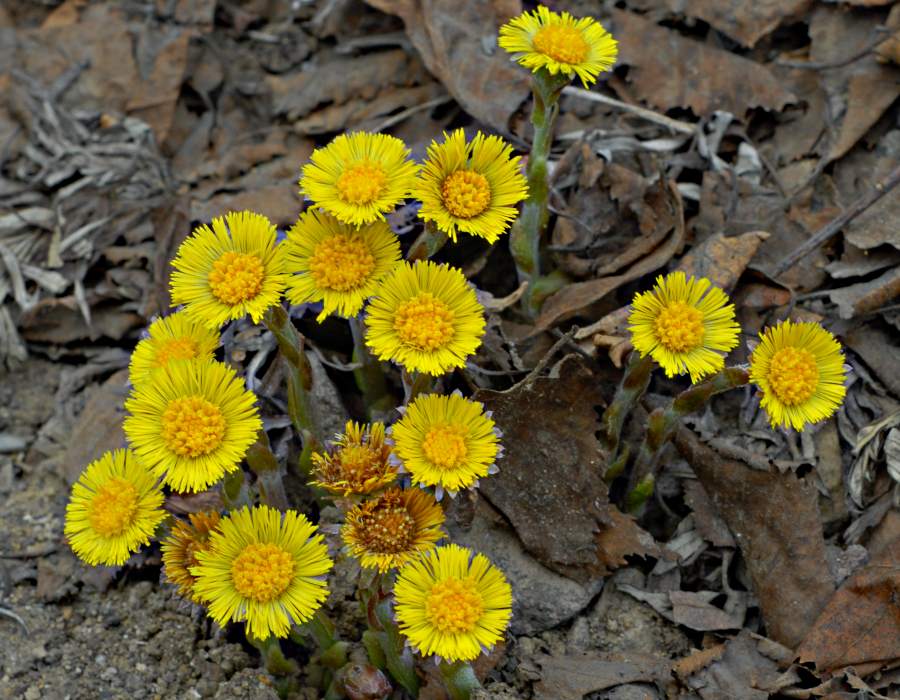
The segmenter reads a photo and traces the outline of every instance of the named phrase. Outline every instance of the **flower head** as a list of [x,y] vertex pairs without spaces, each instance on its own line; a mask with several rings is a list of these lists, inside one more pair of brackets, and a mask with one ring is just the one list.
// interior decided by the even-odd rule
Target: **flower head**
[[246,621],[247,635],[261,641],[271,636],[286,637],[293,623],[302,623],[309,620],[327,597],[325,575],[332,567],[323,538],[305,516],[292,510],[282,513],[266,505],[252,508],[245,507],[233,512],[221,521],[217,530],[211,534],[209,548],[195,552],[198,563],[189,570],[195,578],[194,591],[198,598],[207,604],[210,616],[222,625],[230,621]]
[[527,196],[527,181],[520,171],[520,158],[511,156],[512,148],[500,138],[477,133],[472,141],[467,143],[462,128],[444,135],[444,143],[433,142],[428,149],[428,156],[413,192],[414,196],[423,202],[418,215],[425,221],[434,221],[438,229],[447,232],[455,242],[457,230],[480,236],[492,244],[504,233],[517,213],[515,205]]
[[400,570],[395,587],[395,613],[401,632],[415,649],[424,655],[436,655],[450,662],[474,660],[484,649],[489,649],[502,640],[511,615],[511,589],[504,575],[486,557],[459,546],[451,544],[434,549]]
[[344,497],[370,494],[393,484],[397,477],[396,468],[390,464],[391,447],[385,443],[385,426],[378,422],[365,426],[348,420],[344,433],[336,436],[334,442],[325,453],[313,453],[312,458],[314,480],[312,484]]
[[518,63],[535,72],[544,68],[551,74],[577,75],[585,86],[592,84],[599,73],[610,70],[615,63],[618,52],[618,44],[603,26],[590,17],[576,18],[567,12],[557,13],[539,5],[533,12],[526,12],[511,20],[500,28],[498,43],[500,47],[513,54]]
[[734,319],[734,307],[721,289],[711,286],[709,279],[689,277],[678,271],[657,278],[654,290],[635,295],[629,320],[632,343],[642,357],[649,354],[664,370],[668,377],[689,373],[693,382],[724,367],[724,356],[720,353],[726,353],[736,346],[740,329]]
[[213,219],[211,226],[201,225],[182,243],[172,264],[170,287],[173,304],[184,304],[186,313],[208,328],[218,328],[229,321],[249,315],[255,323],[259,322],[266,310],[279,302],[287,281],[282,250],[276,243],[276,228],[265,216],[245,211]]
[[153,321],[148,330],[148,337],[139,342],[132,353],[129,370],[129,378],[133,385],[140,383],[156,369],[173,361],[200,358],[211,360],[220,342],[219,333],[192,319],[185,311],[181,310]]
[[477,481],[495,470],[495,461],[500,453],[499,432],[490,416],[484,412],[482,404],[467,399],[458,394],[444,395],[429,394],[416,397],[407,408],[402,418],[392,426],[391,436],[395,454],[411,477],[413,484],[434,487],[440,491],[446,490],[452,494],[475,485]]
[[142,545],[148,544],[157,527],[167,516],[162,507],[164,496],[155,476],[139,462],[134,453],[125,448],[105,454],[87,466],[73,486],[66,510],[65,534],[72,549],[79,558],[92,565],[122,565]]
[[197,603],[202,602],[193,590],[196,579],[189,568],[198,565],[197,552],[209,550],[211,533],[217,531],[221,517],[217,511],[210,511],[189,514],[190,523],[180,520],[176,522],[167,538],[161,542],[162,556],[166,579],[178,587],[178,594],[187,600]]
[[215,483],[227,473],[235,470],[262,427],[253,393],[247,390],[233,369],[222,363],[214,361],[192,360],[172,363],[154,373],[152,380],[137,386],[124,404],[130,415],[124,420],[124,431],[136,454],[167,484],[177,491],[200,491]]
[[384,218],[384,213],[391,211],[409,195],[418,167],[409,157],[410,153],[401,140],[389,135],[360,132],[338,135],[328,146],[313,151],[309,163],[303,167],[299,184],[301,189],[315,204],[346,223],[358,226]]
[[815,423],[830,417],[841,404],[846,392],[844,382],[846,375],[840,345],[832,334],[814,322],[793,323],[788,320],[766,329],[760,335],[761,341],[752,354],[750,362],[750,381],[759,386],[762,393],[761,405],[768,415],[772,426],[788,426],[801,431],[807,423]]
[[376,568],[382,573],[405,564],[419,557],[422,552],[432,549],[437,541],[443,537],[441,526],[445,519],[441,508],[432,495],[420,489],[407,489],[391,488],[380,495],[357,505],[347,513],[341,534],[352,555],[358,559],[363,567]]
[[323,301],[323,309],[316,320],[321,321],[333,313],[346,317],[356,316],[367,299],[375,293],[380,282],[400,261],[400,242],[386,222],[381,220],[356,228],[342,222],[327,213],[309,209],[288,232],[285,248],[288,272],[293,273],[288,283],[287,297],[292,304]]
[[376,296],[369,303],[366,320],[366,343],[380,360],[392,360],[400,364],[408,371],[419,371],[436,376],[465,365],[467,357],[478,349],[485,329],[484,310],[473,289],[459,270],[427,261],[419,261],[414,264],[402,263],[384,280]]

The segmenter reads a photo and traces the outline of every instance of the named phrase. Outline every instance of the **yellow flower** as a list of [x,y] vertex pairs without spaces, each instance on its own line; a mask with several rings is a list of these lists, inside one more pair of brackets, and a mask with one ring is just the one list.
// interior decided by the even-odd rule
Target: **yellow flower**
[[291,304],[323,301],[323,310],[316,319],[320,322],[333,313],[346,317],[355,316],[361,309],[366,299],[375,293],[381,280],[400,262],[400,242],[385,221],[376,221],[356,229],[321,211],[307,210],[289,231],[284,245],[288,272],[294,273],[289,280],[287,296]]
[[500,28],[498,43],[500,47],[513,54],[518,63],[534,72],[545,69],[551,74],[577,75],[585,86],[592,84],[599,73],[610,70],[615,63],[618,52],[617,41],[593,18],[576,18],[567,12],[557,13],[539,5],[535,11],[527,12],[511,20]]
[[471,143],[466,143],[464,131],[460,129],[444,136],[444,144],[433,142],[428,149],[428,157],[412,194],[423,203],[418,215],[425,221],[432,221],[456,242],[457,230],[480,236],[493,244],[518,214],[515,205],[527,196],[527,181],[520,171],[520,158],[511,156],[512,148],[499,137],[477,133]]
[[186,313],[208,328],[219,328],[230,320],[240,319],[249,314],[254,322],[259,322],[267,309],[279,303],[287,281],[282,249],[276,245],[276,229],[265,216],[247,211],[213,219],[211,226],[200,226],[182,243],[172,264],[174,271],[171,276],[170,287],[173,305],[184,304]]
[[434,549],[400,570],[394,590],[395,600],[395,613],[401,633],[407,638],[411,646],[425,656],[436,655],[449,662],[475,660],[483,649],[489,649],[502,640],[511,615],[511,589],[504,575],[486,557],[459,546],[451,544]]
[[410,372],[418,371],[433,375],[443,374],[457,367],[465,367],[466,359],[478,349],[485,329],[484,310],[464,275],[457,269],[427,261],[419,261],[414,264],[402,263],[384,280],[377,294],[368,304],[366,320],[366,343],[380,360],[394,360]]
[[720,288],[712,287],[709,279],[689,277],[679,271],[657,279],[653,291],[636,294],[628,322],[633,344],[642,357],[649,354],[664,370],[667,377],[689,373],[693,383],[725,366],[723,354],[736,347],[740,328],[734,320],[734,307]]
[[385,425],[377,422],[366,427],[348,420],[344,433],[336,436],[335,441],[326,453],[313,453],[312,458],[314,480],[312,484],[344,497],[369,494],[394,484],[398,475],[396,469],[390,462],[391,450],[385,441]]
[[346,514],[341,534],[352,555],[358,559],[363,567],[376,568],[383,573],[417,559],[424,552],[434,548],[436,542],[444,536],[441,527],[445,520],[443,512],[432,495],[420,489],[406,489],[392,488],[380,495],[357,505]]
[[829,417],[839,408],[846,394],[844,383],[846,375],[841,347],[832,334],[816,323],[785,321],[773,327],[766,328],[760,335],[761,341],[752,354],[750,364],[750,380],[759,386],[762,393],[761,405],[768,415],[772,426],[789,426],[799,431],[808,423],[816,423]]
[[449,395],[428,394],[417,396],[406,409],[403,416],[391,429],[394,452],[410,475],[413,484],[435,487],[439,499],[445,489],[453,496],[457,491],[477,485],[479,479],[497,471],[495,461],[500,455],[499,432],[490,416],[484,412],[482,404],[473,402],[456,393]]
[[299,624],[309,620],[328,596],[325,575],[332,567],[323,538],[305,516],[291,510],[283,514],[267,506],[258,506],[252,509],[245,507],[233,512],[220,522],[218,530],[211,534],[209,548],[196,553],[198,564],[190,569],[196,580],[194,587],[195,594],[208,605],[209,615],[222,626],[230,621],[246,621],[247,636],[260,640],[272,636],[287,637],[293,624]]
[[401,140],[389,135],[357,132],[338,136],[324,148],[316,149],[311,156],[311,162],[304,166],[299,184],[302,192],[317,205],[343,222],[357,226],[385,218],[383,213],[391,211],[408,196],[419,167],[409,159],[410,153]]
[[73,486],[66,510],[65,535],[72,549],[79,558],[92,565],[122,565],[142,545],[148,544],[157,527],[167,516],[162,507],[164,497],[156,478],[138,460],[130,450],[120,449],[105,454],[87,466]]
[[243,382],[231,367],[216,361],[190,360],[171,363],[155,372],[151,380],[136,387],[124,404],[130,415],[124,420],[124,431],[136,454],[167,484],[177,491],[200,491],[217,482],[227,473],[235,470],[262,428],[253,393],[245,389]]
[[195,322],[184,310],[157,319],[149,326],[148,336],[138,343],[131,357],[129,370],[130,380],[133,385],[138,384],[151,374],[153,370],[166,365],[171,361],[199,358],[212,360],[220,341],[219,333]]
[[178,594],[187,600],[197,603],[201,602],[193,590],[196,579],[189,568],[198,565],[197,552],[209,550],[211,534],[219,528],[220,516],[218,512],[209,511],[189,514],[190,522],[177,521],[169,535],[161,544],[163,562],[166,579],[178,587]]

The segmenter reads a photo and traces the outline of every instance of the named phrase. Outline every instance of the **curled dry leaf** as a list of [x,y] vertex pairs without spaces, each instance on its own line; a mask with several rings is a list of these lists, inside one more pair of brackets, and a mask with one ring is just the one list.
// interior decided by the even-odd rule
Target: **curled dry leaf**
[[540,681],[534,686],[535,696],[538,700],[581,700],[585,695],[624,684],[642,682],[664,685],[670,677],[671,665],[667,660],[639,653],[611,654],[598,655],[562,656],[539,655],[535,659],[542,672]]
[[506,392],[479,391],[474,398],[483,402],[504,434],[505,455],[500,463],[500,472],[481,483],[480,491],[512,524],[529,553],[548,568],[581,582],[605,575],[622,564],[626,555],[641,555],[656,550],[652,538],[629,517],[617,512],[608,499],[607,489],[601,477],[603,466],[596,434],[599,429],[599,419],[595,407],[604,404],[597,382],[578,356],[570,356],[561,363],[558,378],[528,378]]
[[726,643],[724,652],[715,647],[700,654],[701,658],[690,664],[679,662],[676,667],[679,677],[688,688],[696,692],[705,700],[716,700],[720,698],[739,698],[743,700],[766,700],[776,693],[783,681],[794,681],[792,675],[784,679],[776,663],[768,654],[769,640],[756,637],[743,629],[739,635]]
[[900,295],[900,266],[890,269],[873,280],[862,282],[830,291],[830,300],[838,306],[838,312],[841,318],[850,319],[878,309],[887,304]]
[[670,10],[703,20],[722,32],[745,46],[752,47],[762,38],[770,33],[783,23],[800,17],[812,4],[812,0],[783,0],[764,2],[746,2],[746,0],[665,0]]

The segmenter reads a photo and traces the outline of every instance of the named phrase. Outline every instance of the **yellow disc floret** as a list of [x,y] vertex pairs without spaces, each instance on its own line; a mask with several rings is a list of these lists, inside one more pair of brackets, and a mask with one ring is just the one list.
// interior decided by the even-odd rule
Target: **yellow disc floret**
[[429,460],[436,466],[446,469],[452,469],[464,462],[468,454],[466,443],[468,428],[462,425],[441,424],[434,427],[428,431],[422,444],[422,449]]
[[165,366],[172,361],[193,359],[199,356],[200,353],[198,343],[193,338],[187,337],[180,337],[163,340],[159,343],[153,360],[154,366],[159,367]]
[[344,292],[354,289],[366,283],[376,266],[376,260],[363,238],[344,235],[336,235],[319,243],[308,263],[309,271],[317,286],[322,289]]
[[428,595],[425,604],[426,614],[434,627],[443,634],[452,634],[469,633],[474,629],[483,612],[483,600],[474,582],[470,579],[460,580],[452,576],[435,584]]
[[702,345],[704,337],[703,315],[698,309],[680,301],[675,301],[661,309],[654,323],[661,344],[673,352],[683,353],[688,352]]
[[232,563],[231,570],[235,588],[242,596],[261,603],[269,602],[280,596],[290,584],[294,569],[294,560],[291,554],[274,543],[252,543],[245,547]]
[[170,401],[161,418],[163,440],[173,452],[180,456],[196,457],[210,453],[221,445],[226,432],[226,421],[219,408],[198,394],[174,399]]
[[364,538],[365,545],[369,550],[387,554],[392,554],[405,551],[412,541],[415,530],[415,521],[403,503],[396,503],[389,500],[383,500],[361,518],[361,526],[359,530],[365,533]]
[[239,253],[232,251],[227,251],[217,260],[213,263],[208,279],[213,295],[222,302],[232,305],[251,300],[257,296],[261,290],[265,272],[264,264],[256,255]]
[[819,379],[819,373],[815,358],[809,351],[802,348],[786,347],[779,350],[773,355],[769,369],[769,380],[772,391],[786,405],[795,406],[806,401],[813,395]]
[[348,168],[338,178],[336,185],[340,197],[346,204],[366,205],[378,199],[384,190],[386,182],[386,175],[384,169],[376,163],[364,162]]
[[448,344],[454,337],[454,312],[449,306],[429,292],[423,292],[404,302],[397,308],[394,323],[394,329],[401,341],[420,350],[434,351]]
[[134,485],[125,479],[119,478],[112,478],[99,488],[91,501],[89,508],[90,513],[89,520],[92,527],[101,536],[109,538],[122,534],[131,524],[138,509],[139,501],[139,495]]
[[491,205],[491,190],[490,185],[486,177],[480,173],[470,169],[461,169],[453,172],[443,181],[441,190],[444,206],[454,216],[464,219],[470,219],[482,213]]
[[587,57],[589,50],[589,46],[580,30],[571,25],[559,24],[550,24],[542,27],[533,37],[534,49],[560,63],[569,64],[577,64],[583,62]]

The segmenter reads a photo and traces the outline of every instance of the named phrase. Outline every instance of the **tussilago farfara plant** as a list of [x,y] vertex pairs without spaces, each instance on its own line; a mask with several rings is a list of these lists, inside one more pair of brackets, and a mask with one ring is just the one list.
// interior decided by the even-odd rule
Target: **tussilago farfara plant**
[[[243,623],[248,640],[259,648],[281,691],[289,692],[296,666],[280,649],[282,638],[318,644],[323,698],[353,697],[361,673],[376,676],[387,694],[394,683],[417,698],[423,658],[434,659],[454,700],[468,698],[479,684],[469,663],[503,640],[512,608],[512,591],[503,573],[483,555],[445,541],[443,502],[496,473],[503,437],[485,407],[459,393],[441,394],[439,378],[464,366],[482,343],[485,311],[462,271],[429,258],[463,233],[494,243],[507,231],[519,274],[536,289],[553,287],[539,269],[539,239],[547,222],[547,162],[560,90],[576,76],[587,85],[616,61],[616,42],[597,22],[539,8],[501,27],[499,44],[534,73],[534,140],[525,175],[510,146],[498,137],[453,131],[431,145],[421,166],[397,137],[362,132],[343,134],[313,153],[298,182],[311,205],[281,239],[274,225],[259,212],[232,212],[194,230],[172,260],[171,297],[176,310],[154,321],[132,355],[124,431],[129,445],[89,464],[73,487],[64,530],[74,552],[90,565],[120,566],[155,538],[161,542],[165,576],[183,599],[200,606],[219,624]],[[707,281],[673,273],[634,300],[630,324],[635,351],[604,421],[612,479],[630,463],[631,499],[637,506],[652,487],[657,456],[682,415],[697,409],[715,393],[749,383],[757,384],[772,424],[798,428],[831,415],[843,398],[844,370],[839,346],[829,333],[815,324],[785,322],[764,332],[748,367],[724,367],[724,355],[736,346],[739,331],[729,299]],[[246,318],[265,325],[275,338],[286,369],[289,420],[303,448],[297,466],[321,499],[335,503],[343,519],[334,553],[314,524],[290,503],[253,394],[238,371],[216,358],[227,324]],[[367,423],[350,421],[338,436],[324,436],[311,392],[313,377],[302,337],[284,304],[317,306],[316,319],[346,318],[354,344],[354,376],[365,403]],[[349,663],[351,640],[341,640],[322,608],[335,555],[355,557],[364,571],[358,594],[368,625],[361,638],[370,666]],[[670,377],[687,373],[695,385],[651,416],[646,439],[634,461],[617,445],[621,426],[647,387],[655,363]],[[423,230],[405,255],[385,217],[410,198],[418,201]],[[177,517],[166,509],[167,494],[216,491],[224,507]],[[386,379],[383,361],[400,366],[404,397],[399,407]]]

